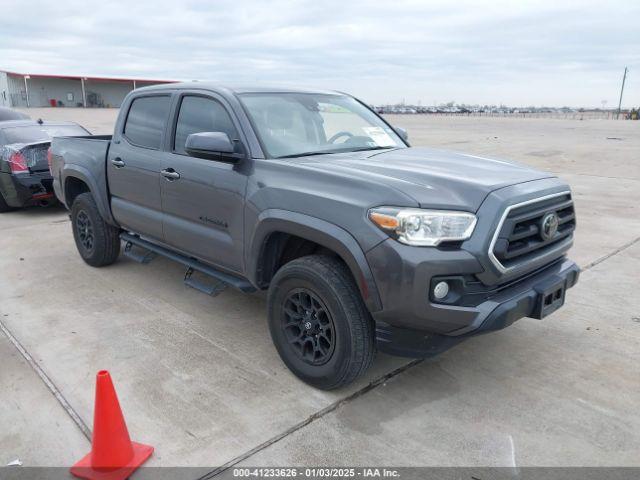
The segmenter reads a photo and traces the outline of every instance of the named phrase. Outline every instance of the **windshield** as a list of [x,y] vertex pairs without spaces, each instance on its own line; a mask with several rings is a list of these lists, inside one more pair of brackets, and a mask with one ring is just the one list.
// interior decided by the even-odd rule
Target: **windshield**
[[268,156],[274,158],[280,158],[364,150],[402,148],[406,146],[396,133],[375,114],[353,98],[344,95],[295,93],[252,93],[239,95],[255,127]]
[[7,144],[20,143],[30,143],[42,141],[47,141],[56,136],[82,136],[90,133],[78,125],[30,125],[26,126],[14,127],[3,129],[5,140]]

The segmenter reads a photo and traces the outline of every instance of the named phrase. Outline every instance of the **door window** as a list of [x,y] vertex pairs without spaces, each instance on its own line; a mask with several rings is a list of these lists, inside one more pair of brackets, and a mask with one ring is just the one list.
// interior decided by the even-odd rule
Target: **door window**
[[174,152],[181,154],[185,154],[185,145],[188,135],[195,133],[208,132],[223,132],[227,134],[232,141],[238,138],[237,132],[231,119],[225,108],[218,102],[212,99],[198,96],[185,96],[182,100],[177,121],[174,145]]
[[170,102],[170,96],[150,96],[136,98],[132,103],[127,117],[124,129],[124,134],[129,141],[138,146],[156,149],[160,149],[162,136],[169,112]]

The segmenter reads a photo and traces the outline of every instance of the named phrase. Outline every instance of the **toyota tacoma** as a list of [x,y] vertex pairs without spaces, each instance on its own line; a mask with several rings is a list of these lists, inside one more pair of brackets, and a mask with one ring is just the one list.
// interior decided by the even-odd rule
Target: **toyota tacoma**
[[554,175],[504,161],[432,149],[410,147],[405,130],[395,128],[358,99],[344,93],[298,89],[230,88],[204,83],[185,83],[141,88],[130,93],[122,105],[113,135],[53,139],[50,153],[55,193],[71,212],[72,230],[81,258],[96,268],[116,262],[123,243],[124,254],[144,264],[159,254],[185,265],[185,283],[214,296],[228,286],[247,292],[266,291],[269,329],[276,348],[286,366],[303,381],[322,389],[336,388],[352,382],[370,366],[376,350],[409,357],[432,357],[469,337],[501,329],[524,317],[541,319],[563,306],[566,290],[577,282],[580,268],[565,256],[573,243],[576,220],[570,187]]

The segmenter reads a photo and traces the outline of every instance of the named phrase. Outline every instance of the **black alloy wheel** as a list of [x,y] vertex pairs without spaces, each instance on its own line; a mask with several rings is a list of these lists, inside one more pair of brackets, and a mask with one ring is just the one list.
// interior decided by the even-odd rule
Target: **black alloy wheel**
[[300,359],[311,365],[322,365],[330,359],[335,349],[335,326],[330,312],[318,295],[306,288],[298,288],[288,292],[283,309],[282,328],[291,347]]
[[314,387],[329,390],[347,385],[365,372],[373,360],[375,349],[374,323],[346,264],[336,256],[313,254],[289,261],[279,269],[271,280],[268,293],[268,314],[269,328],[275,347],[286,366],[298,377]]
[[120,229],[106,222],[100,213],[92,194],[88,192],[79,195],[73,200],[71,210],[71,225],[74,238],[78,251],[83,260],[88,264],[95,267],[101,267],[114,263],[118,257],[120,249]]
[[75,225],[79,241],[88,254],[92,253],[94,246],[94,240],[93,225],[90,218],[84,210],[80,210],[77,215]]

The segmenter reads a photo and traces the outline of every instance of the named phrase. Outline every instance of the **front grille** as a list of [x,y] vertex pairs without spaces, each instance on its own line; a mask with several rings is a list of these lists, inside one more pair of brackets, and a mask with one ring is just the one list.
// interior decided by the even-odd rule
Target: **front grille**
[[575,229],[576,222],[573,202],[569,191],[565,193],[544,198],[537,201],[526,202],[512,207],[507,211],[493,246],[493,253],[494,257],[503,269],[509,269],[515,266],[551,253],[570,240]]

